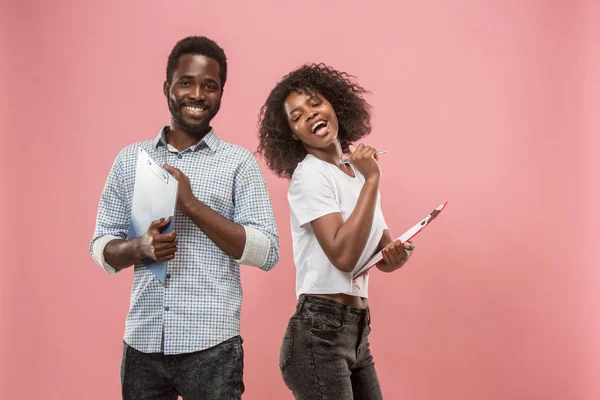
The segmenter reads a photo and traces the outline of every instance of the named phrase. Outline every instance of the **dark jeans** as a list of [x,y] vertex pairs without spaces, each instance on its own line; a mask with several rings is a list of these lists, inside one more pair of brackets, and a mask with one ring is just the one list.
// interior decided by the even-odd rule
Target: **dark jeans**
[[300,295],[296,312],[290,319],[280,351],[280,367],[284,381],[297,400],[321,400],[382,399],[382,395],[369,345],[368,337],[370,330],[370,315],[368,309],[356,309],[331,300],[309,295]]
[[121,371],[122,393],[124,400],[175,400],[180,396],[185,400],[239,400],[244,391],[243,376],[243,355],[242,340],[240,336],[236,336],[208,349],[196,352],[177,355],[165,355],[161,353],[142,353],[124,343]]

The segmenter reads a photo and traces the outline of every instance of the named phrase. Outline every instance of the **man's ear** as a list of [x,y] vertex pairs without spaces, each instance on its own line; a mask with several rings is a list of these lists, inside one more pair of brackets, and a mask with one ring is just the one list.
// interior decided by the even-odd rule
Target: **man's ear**
[[164,95],[168,98],[169,96],[169,85],[167,81],[165,79],[163,86],[163,91]]

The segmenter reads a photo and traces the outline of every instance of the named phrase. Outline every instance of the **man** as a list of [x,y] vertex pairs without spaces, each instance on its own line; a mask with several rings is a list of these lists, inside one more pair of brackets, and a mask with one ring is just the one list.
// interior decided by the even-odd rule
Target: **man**
[[[131,145],[121,151],[114,162],[101,197],[95,231],[90,247],[94,261],[112,275],[134,264],[134,279],[126,325],[121,373],[123,399],[177,399],[178,394],[185,399],[239,399],[244,390],[242,338],[238,335],[242,293],[239,264],[252,265],[268,271],[278,262],[279,242],[269,196],[257,161],[249,151],[219,139],[209,124],[218,111],[227,75],[227,63],[224,51],[213,41],[204,37],[187,37],[177,43],[169,56],[163,90],[172,116],[170,126],[164,127],[155,139]],[[171,232],[164,234],[160,230],[170,222],[169,217],[154,221],[142,237],[127,239],[138,151],[141,146],[156,160],[165,163],[165,168],[179,181],[179,194]],[[166,279],[164,285],[139,261],[148,257],[158,261],[168,261]]]

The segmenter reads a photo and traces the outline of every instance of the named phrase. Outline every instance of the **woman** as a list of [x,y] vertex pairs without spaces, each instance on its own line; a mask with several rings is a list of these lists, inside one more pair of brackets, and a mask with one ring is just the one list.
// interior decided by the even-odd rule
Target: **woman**
[[[384,261],[377,266],[381,271],[390,272],[399,268],[408,260],[413,248],[412,242],[404,244],[391,238],[380,207],[379,192],[380,171],[376,149],[362,144],[355,147],[351,144],[371,133],[370,107],[362,96],[367,92],[352,80],[351,76],[322,64],[303,66],[284,77],[271,92],[261,111],[259,120],[260,152],[264,157],[270,169],[280,176],[291,180],[288,193],[294,256],[297,272],[296,278],[297,310],[289,322],[280,353],[280,366],[283,378],[296,399],[381,399],[382,395],[369,346],[370,319],[368,304],[368,273],[353,281],[352,272],[363,264],[377,251],[382,250]],[[351,153],[348,163],[342,163],[344,153]]]

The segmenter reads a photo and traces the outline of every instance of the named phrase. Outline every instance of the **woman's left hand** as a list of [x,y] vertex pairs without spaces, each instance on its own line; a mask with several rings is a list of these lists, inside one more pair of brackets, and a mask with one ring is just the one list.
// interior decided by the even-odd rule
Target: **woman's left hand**
[[409,241],[403,244],[400,240],[395,240],[386,245],[382,251],[383,261],[388,264],[393,265],[400,265],[405,263],[410,257],[415,247],[413,243]]

